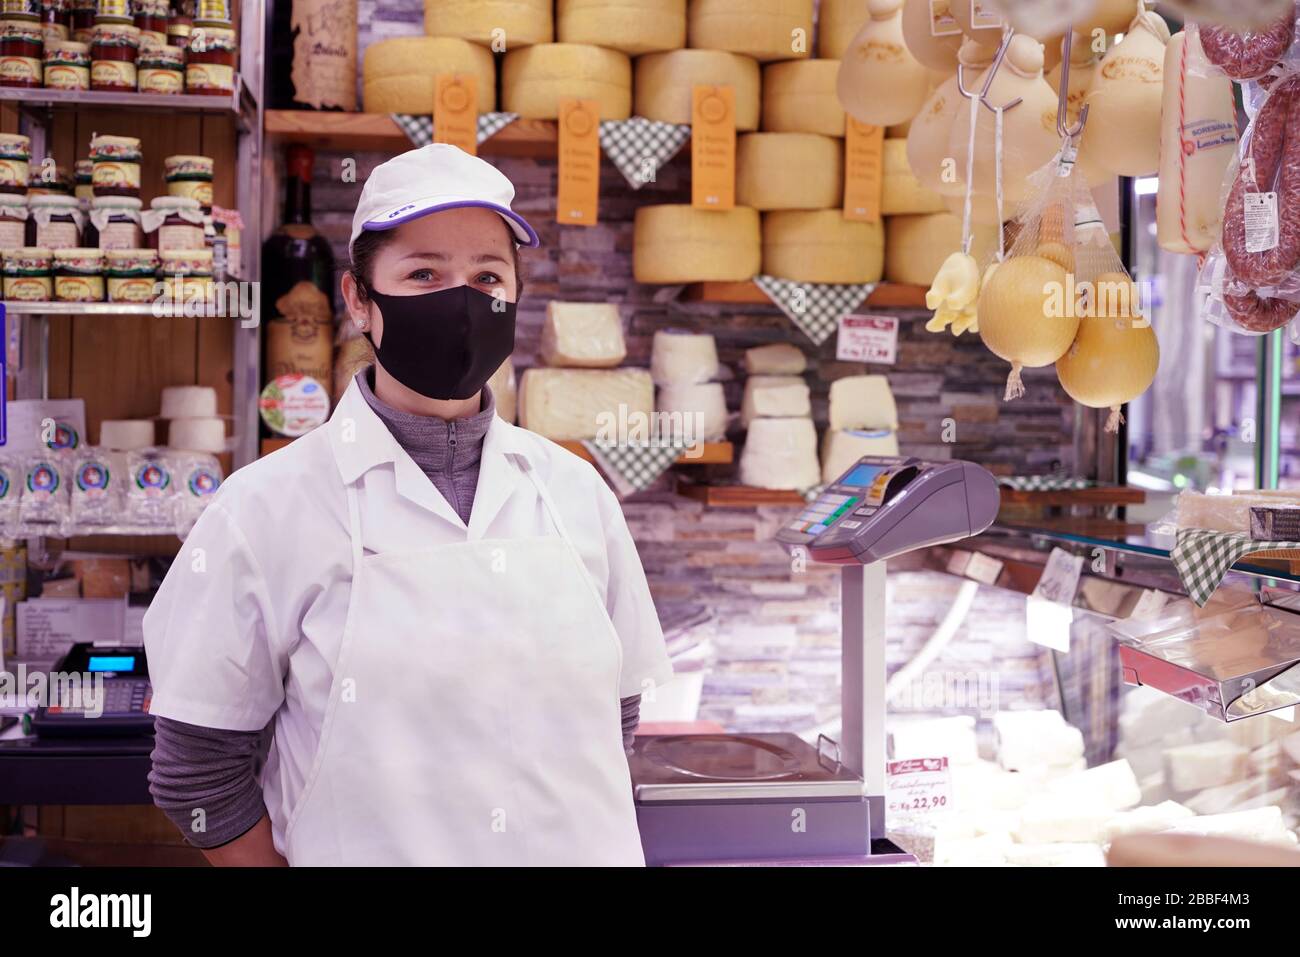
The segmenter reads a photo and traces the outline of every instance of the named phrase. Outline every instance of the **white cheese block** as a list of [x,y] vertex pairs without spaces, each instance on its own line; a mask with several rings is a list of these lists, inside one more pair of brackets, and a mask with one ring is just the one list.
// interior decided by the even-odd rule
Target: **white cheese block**
[[981,760],[973,764],[954,766],[951,770],[955,806],[976,808],[989,811],[1016,811],[1027,803],[1031,797],[1035,782],[1026,775],[1006,771],[994,762]]
[[893,138],[884,140],[882,155],[883,182],[882,186],[881,213],[886,216],[943,212],[946,208],[941,195],[923,186],[913,172],[909,164],[907,152],[908,142],[906,138]]
[[744,358],[746,371],[751,375],[800,375],[807,369],[807,359],[804,353],[796,346],[786,343],[776,343],[747,349]]
[[748,427],[754,419],[765,417],[783,418],[788,417],[811,417],[810,390],[808,384],[799,376],[751,376],[746,381],[742,400],[741,417],[743,426]]
[[686,43],[686,0],[565,0],[556,0],[556,34],[559,42],[589,44],[614,49],[633,56],[682,48]]
[[841,58],[868,18],[867,6],[864,0],[820,0],[818,12],[818,58],[837,60]]
[[172,386],[163,388],[161,398],[161,417],[165,419],[195,417],[212,417],[217,415],[217,396],[214,388],[202,386]]
[[1006,861],[1009,866],[1035,867],[1106,867],[1104,851],[1095,843],[1046,843],[1044,844],[1012,844],[1006,848]]
[[843,193],[843,147],[839,140],[813,133],[752,133],[739,136],[737,140],[735,197],[737,204],[761,210],[804,209],[823,209],[841,206]]
[[712,334],[686,332],[677,330],[657,330],[652,338],[651,357],[651,372],[656,385],[663,386],[702,383],[715,379],[720,371],[716,343]]
[[758,130],[760,115],[760,70],[758,62],[752,58],[716,50],[676,50],[671,52],[650,54],[638,57],[635,66],[635,114],[651,120],[679,124],[690,124],[692,120],[693,87],[697,85],[729,85],[735,90],[735,121],[737,132]]
[[750,279],[760,271],[762,248],[759,212],[751,208],[739,206],[727,211],[700,210],[684,205],[638,206],[635,215],[633,249],[633,274],[638,283],[683,283],[701,281],[741,281]]
[[838,99],[836,88],[839,60],[817,59],[813,60],[790,60],[764,66],[762,78],[762,129],[766,131],[815,133],[835,137],[844,137],[846,130],[846,114]]
[[899,446],[896,432],[892,430],[828,430],[824,436],[822,446],[822,482],[829,484],[842,475],[863,455],[899,456]]
[[886,376],[880,375],[845,376],[831,383],[829,394],[829,426],[832,431],[849,430],[896,430],[899,425],[896,404]]
[[600,120],[623,120],[631,115],[632,64],[625,53],[585,44],[565,43],[544,44],[512,50],[504,57],[502,69],[502,107],[504,111],[517,113],[524,118],[553,120],[558,117],[559,101],[565,97],[588,98],[597,100]]
[[1195,811],[1175,801],[1169,800],[1153,806],[1143,806],[1119,813],[1108,819],[1102,829],[1101,840],[1107,843],[1122,835],[1138,833],[1152,833],[1166,830],[1176,824],[1195,816]]
[[153,420],[103,420],[100,425],[99,445],[112,450],[125,451],[150,447],[155,444],[155,424]]
[[476,80],[477,108],[480,113],[495,109],[496,85],[495,65],[492,52],[485,46],[455,37],[409,36],[379,40],[366,47],[363,60],[362,79],[362,103],[365,111],[375,113],[408,113],[430,115],[435,111],[436,76],[441,73],[471,74]]
[[1198,814],[1215,814],[1244,809],[1247,804],[1267,792],[1269,787],[1269,776],[1262,774],[1256,774],[1244,778],[1216,786],[1206,788],[1186,798],[1184,803]]
[[813,0],[691,0],[688,10],[688,45],[693,48],[723,50],[751,56],[763,61],[802,58],[810,56],[813,39]]
[[512,424],[516,421],[517,407],[517,382],[512,358],[508,357],[492,375],[487,383],[492,392],[497,416]]
[[173,418],[168,424],[168,446],[175,449],[198,452],[219,453],[226,450],[226,436],[224,419],[212,417]]
[[1040,844],[1064,842],[1097,842],[1101,840],[1105,824],[1113,814],[1113,809],[1091,804],[1083,800],[1039,797],[1033,800],[1022,810],[1019,823],[1012,833],[1017,842],[1024,844]]
[[619,365],[627,355],[618,307],[608,303],[563,302],[552,300],[548,304],[540,342],[540,356],[546,365],[556,367],[609,368]]
[[878,282],[883,274],[884,232],[882,222],[867,223],[846,220],[839,208],[814,211],[776,211],[762,214],[762,269],[765,274],[799,282],[841,284]]
[[976,734],[974,716],[959,716],[909,721],[897,721],[891,724],[889,731],[892,744],[892,760],[902,760],[913,758],[947,757],[950,764],[972,764],[978,760],[978,742]]
[[1194,817],[1174,824],[1167,831],[1174,833],[1225,836],[1285,845],[1295,845],[1296,837],[1285,825],[1282,810],[1277,805],[1232,813]]
[[1004,711],[995,713],[993,720],[998,760],[1005,770],[1020,771],[1038,770],[1057,766],[1069,766],[1081,760],[1084,750],[1083,736],[1078,729],[1066,723],[1058,711],[1046,710]]
[[1127,760],[1120,759],[1054,780],[1046,787],[1046,794],[1065,800],[1078,800],[1090,806],[1114,812],[1128,809],[1141,803],[1141,789],[1132,768]]
[[649,371],[644,369],[591,370],[530,368],[524,372],[520,389],[520,425],[553,440],[560,441],[596,438],[599,433],[611,434],[619,421],[643,417],[648,426],[654,410],[654,387]]
[[[720,382],[667,385],[658,389],[656,410],[660,415],[660,430],[662,434],[666,426],[670,434],[681,434],[691,442],[711,442],[723,440],[726,431],[728,416],[723,387]],[[664,415],[669,417],[665,425]]]
[[743,484],[755,487],[782,490],[799,490],[817,486],[820,476],[817,459],[816,430],[811,418],[757,418],[750,423],[739,466],[740,479]]
[[1240,746],[1224,741],[1211,741],[1172,748],[1166,752],[1167,779],[1174,791],[1185,792],[1227,784],[1244,776],[1248,769],[1247,761],[1249,752]]
[[531,44],[549,43],[553,38],[552,0],[424,0],[426,34],[432,37],[459,37],[482,44],[504,43],[507,50]]

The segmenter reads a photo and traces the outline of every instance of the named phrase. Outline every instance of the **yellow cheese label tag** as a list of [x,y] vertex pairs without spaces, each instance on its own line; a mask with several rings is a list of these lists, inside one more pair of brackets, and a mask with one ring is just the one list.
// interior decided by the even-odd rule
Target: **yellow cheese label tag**
[[692,155],[692,207],[715,210],[729,210],[735,207],[735,158],[736,140],[735,117],[735,92],[732,86],[695,85],[693,89],[691,145]]
[[880,220],[883,176],[882,172],[884,128],[860,123],[851,116],[847,118],[845,150],[844,218],[851,221],[876,222]]
[[436,78],[435,108],[433,117],[434,125],[434,142],[451,144],[472,155],[477,155],[477,77],[467,74],[439,74]]
[[560,98],[558,112],[558,179],[556,220],[563,224],[591,226],[598,222],[600,158],[599,134],[599,104],[596,99]]

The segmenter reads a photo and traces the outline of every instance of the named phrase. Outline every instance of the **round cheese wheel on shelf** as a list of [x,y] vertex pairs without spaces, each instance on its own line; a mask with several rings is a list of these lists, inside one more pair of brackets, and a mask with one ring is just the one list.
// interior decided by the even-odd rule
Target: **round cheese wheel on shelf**
[[220,418],[194,417],[171,419],[168,426],[168,447],[176,449],[195,452],[219,453],[226,450],[225,422]]
[[556,34],[558,42],[589,44],[616,50],[634,56],[647,53],[680,49],[686,45],[686,0],[556,0]]
[[817,435],[813,420],[806,417],[758,418],[750,423],[740,460],[739,473],[741,482],[746,485],[768,489],[797,490],[807,489],[819,484],[821,475],[817,452]]
[[835,90],[840,61],[819,59],[802,61],[791,61],[769,64],[763,68],[762,89],[762,127],[763,131],[816,133],[838,137],[845,136],[846,115]]
[[843,148],[840,140],[811,133],[751,133],[738,136],[736,150],[736,204],[762,210],[805,209],[823,209],[841,206],[843,190]]
[[377,41],[366,48],[363,60],[362,103],[364,111],[376,113],[432,114],[435,108],[436,76],[441,73],[465,73],[476,77],[478,112],[489,112],[495,108],[495,66],[492,54],[486,47],[459,38],[412,36]]
[[569,97],[591,98],[598,101],[600,120],[627,119],[631,113],[631,64],[627,54],[584,44],[545,43],[513,50],[504,56],[502,71],[502,109],[529,119],[557,119],[560,98]]
[[[884,277],[889,282],[930,287],[948,255],[961,250],[962,243],[962,218],[947,211],[923,215],[887,216],[885,222],[886,233]],[[972,257],[980,264],[991,261],[997,242],[996,227],[978,226],[973,229]]]
[[901,16],[901,0],[867,0],[868,19],[843,56],[837,79],[837,93],[844,108],[862,124],[890,126],[910,120],[922,107],[930,87],[929,71],[910,53],[903,39]]
[[882,169],[883,177],[881,211],[885,216],[941,212],[944,208],[943,196],[922,186],[908,163],[906,139],[886,139],[884,143]]
[[155,444],[155,424],[153,420],[103,420],[100,425],[99,445],[112,450],[127,451],[150,447]]
[[905,43],[914,58],[933,71],[937,71],[946,76],[955,72],[958,66],[957,55],[964,38],[961,32],[945,36],[934,36],[932,32],[931,0],[904,0],[902,19],[902,30]]
[[633,274],[637,282],[665,284],[707,281],[742,281],[750,279],[760,271],[762,253],[761,230],[758,210],[741,206],[725,211],[699,210],[687,204],[640,206],[635,213],[633,251]]
[[723,440],[726,431],[728,418],[723,385],[716,382],[671,385],[659,388],[656,401],[656,410],[660,415],[669,417],[668,424],[661,422],[661,432],[665,427],[672,431],[679,428],[688,440],[696,442],[710,442]]
[[882,276],[884,249],[884,224],[850,221],[845,219],[840,208],[814,211],[780,211],[764,213],[762,233],[762,273],[785,279],[802,282],[840,284],[878,282]]
[[741,132],[758,130],[760,113],[760,72],[758,62],[750,57],[719,51],[685,49],[639,56],[635,64],[635,114],[651,120],[679,124],[689,124],[692,120],[692,91],[695,84],[731,85],[735,92],[735,128]]
[[693,333],[682,330],[657,330],[652,338],[651,359],[651,373],[656,385],[663,386],[695,384],[707,382],[716,378],[719,371],[719,364],[716,343],[712,335],[705,333]]
[[172,386],[163,388],[161,396],[161,417],[165,419],[196,417],[212,417],[217,415],[217,396],[214,388],[203,386]]
[[[907,137],[909,166],[923,186],[941,194],[963,194],[966,150],[955,154],[950,148],[950,134],[956,117],[961,110],[969,111],[969,104],[960,93],[955,75],[942,82],[931,94],[913,119]],[[991,65],[995,51],[971,40],[966,40],[961,47],[959,57],[969,77]]]
[[688,43],[691,48],[724,50],[753,57],[761,61],[796,59],[808,57],[813,38],[813,0],[691,0],[688,11]]
[[825,59],[840,59],[868,17],[865,3],[861,0],[820,0],[818,12],[818,57]]
[[432,37],[458,37],[484,45],[503,44],[506,51],[531,44],[548,43],[554,39],[551,0],[424,0],[426,34]]

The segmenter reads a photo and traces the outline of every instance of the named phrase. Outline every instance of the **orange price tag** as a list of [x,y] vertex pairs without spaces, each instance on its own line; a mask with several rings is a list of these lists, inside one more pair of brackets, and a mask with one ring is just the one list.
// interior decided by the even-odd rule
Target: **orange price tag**
[[434,115],[434,142],[452,144],[473,156],[477,154],[477,77],[466,74],[439,74],[436,78],[436,91]]
[[735,206],[735,92],[732,86],[695,85],[693,91],[691,144],[692,156],[692,205],[698,209],[729,210]]
[[845,154],[844,219],[852,221],[875,222],[881,219],[882,163],[884,128],[860,123],[850,116],[847,120]]
[[600,158],[598,133],[599,129],[599,105],[596,99],[565,98],[560,99],[558,113],[558,160],[557,223],[590,226],[597,224],[598,212]]

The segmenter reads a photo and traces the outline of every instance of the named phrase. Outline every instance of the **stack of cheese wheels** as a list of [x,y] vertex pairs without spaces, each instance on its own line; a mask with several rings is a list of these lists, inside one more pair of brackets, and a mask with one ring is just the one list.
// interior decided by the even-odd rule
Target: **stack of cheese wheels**
[[867,0],[868,19],[843,56],[837,79],[837,92],[842,105],[859,122],[887,127],[910,120],[920,109],[930,89],[930,72],[909,51],[904,41],[902,29],[902,0]]
[[843,189],[843,148],[840,140],[817,133],[751,133],[738,136],[736,151],[736,203],[762,211],[795,209],[808,210],[841,206]]
[[[888,282],[929,286],[950,254],[962,249],[962,218],[949,212],[938,212],[921,215],[897,215],[885,217],[886,231],[884,277]],[[978,264],[990,261],[995,253],[998,238],[996,225],[974,226],[971,255]]]
[[818,56],[825,59],[837,60],[841,58],[866,21],[868,14],[863,0],[820,0],[818,11]]
[[686,0],[620,0],[616,4],[606,0],[556,0],[556,38],[563,43],[589,44],[617,50],[631,56],[680,49],[686,45]]
[[551,0],[424,0],[426,34],[433,37],[458,37],[498,49],[511,50],[522,46],[551,42],[554,38]]
[[729,85],[734,89],[736,130],[742,132],[758,130],[760,115],[760,69],[756,59],[728,52],[705,50],[677,50],[669,52],[648,54],[637,58],[635,69],[635,114],[651,120],[677,124],[689,124],[692,120],[692,90],[697,85]]
[[[943,82],[933,91],[911,123],[907,138],[907,153],[910,168],[921,184],[932,191],[946,195],[963,195],[964,189],[966,147],[954,154],[950,148],[950,138],[955,119],[960,110],[969,112],[969,104],[959,91],[956,75]],[[969,76],[988,67],[994,58],[996,50],[967,39],[960,48],[959,58]]]
[[688,44],[691,48],[724,50],[749,56],[761,61],[796,59],[809,56],[813,35],[814,0],[691,0],[688,10]]
[[816,485],[819,479],[815,428],[813,422],[809,387],[800,374],[806,362],[801,355],[777,354],[769,347],[766,353],[753,351],[745,357],[749,369],[785,369],[783,373],[750,375],[745,384],[741,416],[747,435],[740,462],[740,477],[743,484],[771,489],[803,489]]
[[627,55],[618,51],[584,44],[562,43],[545,43],[509,51],[504,57],[502,71],[502,109],[529,119],[557,119],[559,112],[559,101],[565,97],[591,98],[597,101],[600,119],[605,120],[626,120],[632,113],[632,78],[631,63]]
[[880,375],[856,375],[835,380],[831,385],[829,397],[829,426],[824,435],[822,447],[822,483],[832,483],[863,455],[897,456],[899,452],[897,435],[898,419],[895,401],[887,377]]
[[840,63],[834,60],[815,59],[768,64],[763,68],[762,89],[762,127],[764,131],[817,133],[839,137],[845,136],[846,114],[836,94],[836,82]]
[[946,76],[955,73],[958,65],[957,55],[964,37],[960,33],[936,37],[932,31],[933,16],[931,0],[904,0],[901,25],[905,43],[911,55],[929,69]]
[[1089,116],[1080,147],[1081,169],[1099,168],[1113,175],[1138,176],[1157,172],[1159,164],[1161,117],[1164,76],[1165,48],[1170,38],[1170,31],[1163,18],[1156,13],[1144,12],[1134,19],[1122,41],[1111,48],[1103,58],[1087,97]]
[[720,369],[715,341],[712,335],[670,329],[656,331],[652,340],[651,373],[658,390],[656,404],[661,432],[665,430],[691,445],[723,439],[727,426],[727,411],[722,383],[716,381]]
[[882,222],[870,223],[846,220],[841,209],[824,209],[813,211],[776,211],[763,214],[762,243],[762,267],[765,274],[800,282],[838,284],[879,282],[883,271],[884,231]]
[[435,110],[436,78],[440,73],[471,74],[476,80],[478,112],[489,112],[495,108],[495,66],[492,53],[488,48],[463,39],[448,37],[411,36],[380,40],[368,46],[364,52],[362,102],[365,112],[431,115]]
[[637,282],[666,284],[702,281],[745,281],[759,273],[762,262],[762,243],[759,212],[752,208],[740,206],[724,211],[696,209],[689,205],[640,206],[635,213],[633,248],[633,274]]
[[922,185],[912,170],[908,160],[906,139],[888,139],[884,141],[882,168],[883,174],[881,213],[887,216],[941,212],[945,209],[942,196]]
[[199,386],[177,386],[163,388],[161,398],[161,417],[168,421],[168,446],[188,451],[216,453],[225,451],[226,435],[224,420],[218,416],[216,390],[209,387]]

